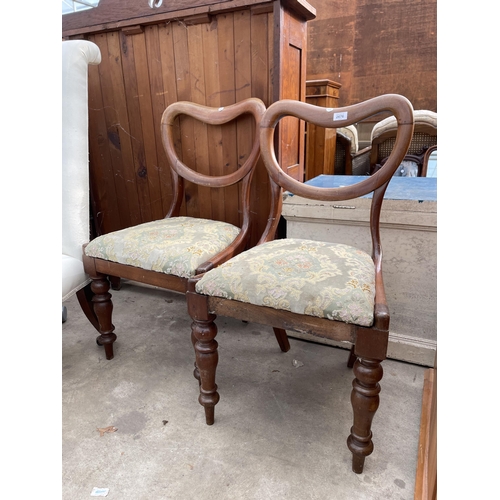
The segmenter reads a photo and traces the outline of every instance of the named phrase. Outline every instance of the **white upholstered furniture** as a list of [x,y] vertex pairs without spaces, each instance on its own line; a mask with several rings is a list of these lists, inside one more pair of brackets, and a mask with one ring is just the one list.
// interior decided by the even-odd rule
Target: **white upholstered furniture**
[[100,64],[101,58],[100,50],[94,43],[83,40],[62,41],[62,302],[84,288],[91,281],[84,271],[82,260],[82,244],[88,243],[90,234],[89,209],[89,175],[88,164],[89,160],[88,145],[88,65]]

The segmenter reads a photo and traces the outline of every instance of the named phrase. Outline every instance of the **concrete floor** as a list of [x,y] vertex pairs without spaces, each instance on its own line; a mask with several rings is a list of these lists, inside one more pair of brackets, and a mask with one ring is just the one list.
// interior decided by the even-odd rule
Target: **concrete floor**
[[[219,362],[217,376],[220,398],[213,427],[205,425],[203,408],[198,403],[198,384],[192,375],[194,355],[190,339],[190,324],[183,295],[153,289],[125,282],[120,291],[113,291],[113,321],[118,338],[115,344],[115,359],[106,361],[103,349],[95,345],[96,332],[82,314],[75,296],[67,301],[68,319],[62,326],[62,498],[67,500],[88,499],[94,487],[109,488],[108,499],[131,500],[175,500],[366,499],[413,499],[417,457],[424,367],[390,360],[385,360],[380,406],[373,423],[374,452],[366,461],[364,474],[356,475],[351,470],[351,454],[346,445],[352,418],[350,399],[352,372],[346,366],[348,350],[292,339],[289,353],[281,353],[270,328],[223,318],[218,319]],[[101,435],[97,429],[109,426],[118,430]]]

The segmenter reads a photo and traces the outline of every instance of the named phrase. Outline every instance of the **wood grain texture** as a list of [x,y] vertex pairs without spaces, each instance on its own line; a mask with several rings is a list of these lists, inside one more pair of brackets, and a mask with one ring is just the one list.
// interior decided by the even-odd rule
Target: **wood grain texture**
[[[306,146],[305,179],[309,180],[319,175],[324,174],[330,175],[334,174],[336,145],[336,129],[331,129],[317,126],[311,123],[307,123]],[[329,80],[308,80],[306,83],[306,101],[307,103],[326,108],[334,108],[338,106],[338,100],[340,84]]]
[[[90,165],[95,225],[100,235],[163,217],[167,214],[173,198],[171,172],[160,138],[160,121],[164,109],[173,102],[190,101],[212,107],[225,107],[250,97],[258,97],[268,106],[282,95],[305,100],[305,68],[306,20],[297,13],[304,7],[292,8],[298,0],[232,0],[227,2],[207,3],[177,17],[166,14],[160,21],[135,24],[141,29],[131,29],[109,23],[104,26],[86,26],[72,37],[88,37],[100,47],[102,64],[91,69],[89,94],[94,103],[90,119]],[[181,160],[201,173],[213,175],[236,170],[244,164],[250,152],[254,134],[251,117],[245,116],[233,124],[208,126],[183,116],[178,120],[175,143]],[[215,190],[186,181],[180,214],[195,217],[213,218],[240,225],[242,221],[240,187],[231,186]],[[257,243],[266,225],[270,206],[270,184],[264,164],[259,160],[253,180],[250,203],[257,216],[252,232],[251,244]],[[300,167],[303,162],[304,135],[298,120],[290,118],[293,123],[287,134],[287,151],[279,147],[278,156],[289,155],[291,166]],[[89,24],[94,15],[87,11]],[[114,2],[109,0],[102,7]]]
[[424,373],[424,381],[422,401],[421,419],[418,452],[417,470],[416,475],[414,500],[435,500],[437,496],[437,369],[431,368]]
[[437,112],[437,0],[386,0],[379,2],[364,0],[315,0],[317,17],[308,23],[309,33],[309,46],[307,60],[307,79],[327,78],[343,84],[339,99],[339,106],[346,106],[381,94],[396,93],[406,96],[412,103],[415,109],[426,109]]

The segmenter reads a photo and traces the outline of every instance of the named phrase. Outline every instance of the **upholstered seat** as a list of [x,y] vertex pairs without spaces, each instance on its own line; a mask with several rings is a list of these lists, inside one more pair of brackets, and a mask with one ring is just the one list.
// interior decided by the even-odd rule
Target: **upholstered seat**
[[296,239],[284,239],[265,243],[239,255],[217,268],[206,273],[196,285],[196,292],[205,295],[214,296],[282,310],[366,326],[372,326],[375,291],[375,270],[372,258],[364,252],[348,245]]
[[186,278],[193,276],[197,268],[203,263],[209,260],[231,244],[240,233],[240,228],[224,222],[186,217],[179,217],[150,222],[104,235],[95,239],[85,247],[85,254],[88,256]]

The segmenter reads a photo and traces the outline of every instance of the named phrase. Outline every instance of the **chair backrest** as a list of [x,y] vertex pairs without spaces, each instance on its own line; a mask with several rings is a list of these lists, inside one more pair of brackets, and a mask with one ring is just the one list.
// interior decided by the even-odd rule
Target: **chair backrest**
[[337,129],[337,134],[344,137],[349,140],[351,154],[355,154],[358,150],[359,146],[358,137],[358,133],[356,128],[353,124],[349,126]]
[[[437,145],[437,113],[427,110],[414,110],[414,133],[408,151],[408,155],[422,156],[428,148]],[[388,157],[394,145],[395,141],[397,127],[396,120],[391,116],[377,123],[372,130],[371,139],[370,172],[374,171],[376,165],[382,163],[384,159]]]
[[[226,206],[219,210],[209,207],[200,212],[200,217],[222,220],[238,225],[247,232],[251,222],[250,201],[251,182],[260,153],[259,140],[259,128],[266,105],[258,98],[250,98],[229,106],[217,108],[213,108],[190,102],[177,102],[170,105],[164,111],[161,122],[162,141],[171,168],[173,191],[173,200],[166,217],[178,216],[185,196],[185,180],[203,188],[226,188],[241,183],[241,189],[236,188],[228,195],[222,192],[214,195],[220,206],[226,196]],[[224,130],[220,126],[236,126],[238,120],[248,119],[248,114],[254,121],[254,137],[245,136],[243,146],[238,142],[234,128],[232,133],[226,129],[227,144],[225,144]],[[228,149],[233,148],[233,153],[237,153],[237,161],[232,164],[224,156],[222,149],[224,143]],[[186,137],[183,126],[192,133],[193,139],[188,146],[180,146],[180,136]],[[182,122],[187,117],[196,121]],[[233,198],[240,200],[235,206]],[[227,220],[228,213],[234,220]]]
[[348,127],[343,127],[336,130],[336,142],[334,164],[334,173],[337,174],[352,175],[352,157],[358,150],[358,134],[355,126],[346,126]]
[[82,245],[89,242],[90,233],[89,188],[89,156],[88,133],[88,65],[98,65],[101,60],[101,54],[97,45],[92,42],[84,40],[62,41],[62,253],[81,260],[82,256]]
[[[316,200],[329,201],[341,201],[361,197],[373,192],[370,214],[370,225],[372,240],[372,256],[376,266],[381,265],[381,246],[379,232],[380,212],[385,191],[394,173],[406,154],[412,138],[414,122],[412,105],[405,97],[389,93],[355,105],[331,110],[297,101],[285,100],[276,102],[267,109],[262,120],[260,137],[262,158],[273,182],[295,195]],[[397,119],[397,132],[394,146],[387,161],[374,175],[362,177],[355,184],[334,188],[323,188],[300,183],[284,173],[277,162],[273,145],[274,130],[280,119],[290,115],[326,128],[338,128],[354,123],[383,111],[390,111]]]

